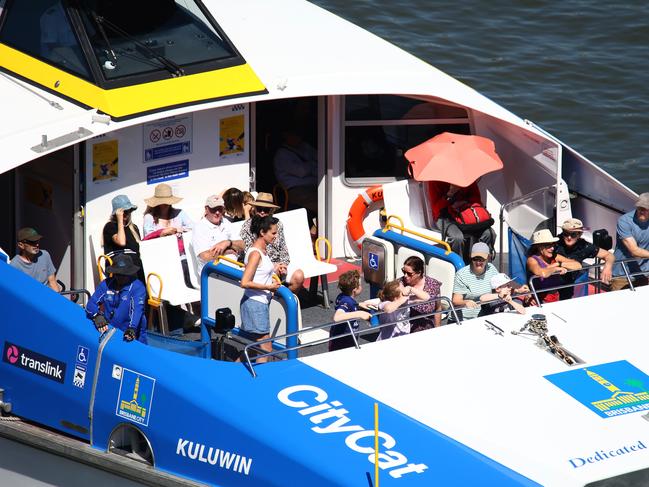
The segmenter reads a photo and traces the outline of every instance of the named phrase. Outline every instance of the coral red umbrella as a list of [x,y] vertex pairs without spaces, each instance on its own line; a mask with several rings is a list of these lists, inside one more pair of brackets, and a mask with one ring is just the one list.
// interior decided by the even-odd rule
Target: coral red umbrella
[[503,163],[496,152],[494,141],[481,136],[456,134],[448,132],[444,132],[408,150],[404,155],[410,163],[410,167],[414,178],[419,181],[442,181],[463,187],[467,187],[483,175],[503,168]]

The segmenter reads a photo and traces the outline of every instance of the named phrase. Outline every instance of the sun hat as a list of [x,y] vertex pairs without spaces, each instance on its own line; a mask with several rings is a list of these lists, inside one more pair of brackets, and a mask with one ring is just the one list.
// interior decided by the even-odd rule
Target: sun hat
[[132,259],[129,255],[123,254],[119,254],[112,258],[112,265],[106,267],[106,272],[114,274],[131,276],[137,274],[140,269],[140,267],[134,264]]
[[472,246],[471,251],[471,257],[481,257],[485,259],[488,259],[490,252],[489,246],[483,242],[477,242]]
[[647,209],[649,209],[649,192],[646,192],[639,195],[638,199],[635,204],[636,207],[641,207]]
[[574,218],[570,218],[564,222],[561,228],[565,231],[583,231],[584,229],[582,221],[578,219]]
[[513,287],[517,285],[516,281],[512,279],[504,273],[498,273],[491,278],[490,283],[492,289],[494,290],[500,287],[508,286]]
[[112,206],[112,215],[119,209],[123,209],[125,211],[134,210],[138,207],[132,203],[126,195],[117,195],[111,200]]
[[171,186],[165,183],[161,183],[155,186],[154,192],[154,196],[149,198],[145,199],[146,204],[150,207],[155,207],[162,204],[167,204],[172,205],[180,202],[183,198],[173,196],[173,192]]
[[223,198],[217,195],[210,195],[206,200],[206,201],[205,205],[210,208],[224,207],[224,202]]
[[17,242],[29,241],[34,242],[39,240],[43,238],[34,228],[27,227],[20,229],[17,233]]
[[553,236],[550,230],[546,229],[542,229],[537,231],[533,233],[532,238],[532,245],[551,243],[558,242],[559,238]]
[[250,203],[254,206],[257,206],[273,208],[280,208],[279,206],[274,204],[273,195],[269,193],[259,192],[255,200]]

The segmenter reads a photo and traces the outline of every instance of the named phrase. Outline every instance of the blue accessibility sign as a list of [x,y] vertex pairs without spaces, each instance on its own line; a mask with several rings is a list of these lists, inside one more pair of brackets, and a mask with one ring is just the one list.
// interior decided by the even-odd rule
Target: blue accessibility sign
[[368,267],[373,270],[378,270],[379,268],[379,258],[378,254],[368,252]]
[[548,375],[545,378],[601,417],[607,418],[642,411],[649,410],[649,376],[625,360],[624,360]]
[[89,349],[86,347],[79,345],[77,351],[76,362],[79,364],[85,365],[88,363],[89,357]]

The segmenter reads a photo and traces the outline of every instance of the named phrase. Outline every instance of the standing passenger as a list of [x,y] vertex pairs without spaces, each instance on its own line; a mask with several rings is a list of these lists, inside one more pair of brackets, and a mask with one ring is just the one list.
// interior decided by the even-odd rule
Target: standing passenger
[[[270,328],[269,310],[272,293],[282,285],[273,279],[274,267],[267,253],[267,246],[277,237],[277,219],[271,216],[261,217],[257,216],[252,219],[251,232],[256,237],[253,244],[246,252],[244,260],[245,268],[241,281],[241,287],[245,289],[240,305],[241,317],[241,328],[243,336],[252,340],[257,341],[269,338]],[[266,352],[272,351],[272,342],[267,342],[259,346]],[[266,362],[268,358],[262,357],[257,362]]]

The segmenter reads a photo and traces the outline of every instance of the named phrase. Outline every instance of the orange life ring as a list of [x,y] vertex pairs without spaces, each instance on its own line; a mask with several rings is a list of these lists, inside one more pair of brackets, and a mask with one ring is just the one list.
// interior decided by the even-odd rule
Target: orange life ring
[[367,208],[369,207],[371,203],[379,201],[383,199],[383,190],[381,185],[369,187],[366,191],[359,194],[352,204],[348,213],[347,226],[348,231],[351,238],[357,245],[360,250],[362,241],[365,236],[365,231],[363,226],[363,222]]

